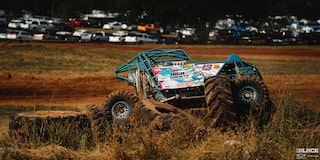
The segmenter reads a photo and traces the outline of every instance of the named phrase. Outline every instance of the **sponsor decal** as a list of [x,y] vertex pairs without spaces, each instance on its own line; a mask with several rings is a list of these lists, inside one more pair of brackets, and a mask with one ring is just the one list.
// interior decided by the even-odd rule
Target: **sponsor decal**
[[161,69],[163,68],[153,68],[153,72],[155,76],[156,75],[163,70]]
[[214,67],[214,69],[219,69],[220,67],[220,65],[219,64],[215,64]]
[[193,64],[187,64],[183,66],[183,68],[190,69],[194,68],[193,67]]
[[188,74],[185,72],[173,72],[172,74],[171,72],[171,77],[174,78],[188,77]]
[[181,83],[177,83],[177,87],[180,88],[187,87],[198,86],[201,84],[198,82],[185,82]]
[[202,70],[211,70],[212,68],[212,64],[204,64],[202,68]]

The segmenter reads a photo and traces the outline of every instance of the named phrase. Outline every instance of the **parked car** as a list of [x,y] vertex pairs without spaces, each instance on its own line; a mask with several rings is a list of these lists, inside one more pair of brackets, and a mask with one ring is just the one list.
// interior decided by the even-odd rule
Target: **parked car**
[[35,31],[44,31],[53,30],[55,28],[53,24],[46,22],[48,21],[40,20],[26,20],[24,24],[23,22],[21,25],[21,28],[30,30]]
[[74,26],[70,25],[69,22],[61,22],[59,23],[55,23],[53,24],[55,28],[56,31],[65,31],[74,32],[75,30]]
[[77,19],[73,19],[69,21],[70,25],[76,27],[80,27],[81,25],[81,20]]
[[179,32],[183,35],[190,36],[194,35],[196,32],[196,28],[186,27],[188,28],[182,28],[176,32]]
[[81,42],[81,37],[79,36],[74,36],[72,32],[64,31],[59,31],[57,32],[56,33],[57,39],[60,40],[68,42]]
[[102,27],[102,26],[101,22],[93,19],[89,19],[85,21],[88,26],[85,27],[100,28]]
[[81,42],[81,37],[80,36],[76,36],[70,35],[72,36],[67,36],[65,39],[66,42]]
[[108,42],[109,40],[109,36],[113,34],[107,32],[99,31],[100,32],[96,32],[92,34],[92,41],[95,42],[101,43],[102,42]]
[[79,41],[84,42],[88,42],[92,41],[92,33],[90,31],[82,29],[78,30],[73,33],[73,36],[77,36],[81,37],[81,40]]
[[124,43],[137,43],[141,44],[146,43],[157,43],[158,41],[158,39],[153,36],[153,35],[145,33],[137,32],[130,32],[129,34],[125,36],[124,41]]
[[33,40],[57,40],[58,38],[56,34],[51,32],[37,32],[33,34]]
[[125,36],[128,35],[126,32],[122,31],[118,31],[118,32],[111,33],[113,34],[109,36],[109,42],[112,43],[123,43]]
[[3,32],[0,32],[0,39],[7,39],[7,33]]
[[137,25],[133,24],[132,25],[128,25],[126,30],[131,31],[136,31],[137,29]]
[[[65,31],[58,31],[57,33],[56,31],[57,40],[67,41],[67,38],[71,36],[73,36],[73,32]],[[79,41],[78,42],[80,41],[80,37],[78,36],[76,37],[79,37]]]
[[4,28],[7,27],[8,24],[6,20],[5,19],[1,19],[1,16],[0,19],[0,28]]
[[151,32],[160,33],[162,29],[159,27],[158,27],[154,24],[146,24],[144,25],[139,25],[137,26],[137,30],[147,32]]
[[71,19],[69,22],[71,26],[78,27],[91,27],[91,21],[84,20],[80,19]]
[[12,19],[8,24],[8,28],[19,29],[21,28],[21,24],[25,22],[24,21],[23,19]]
[[33,35],[30,32],[21,30],[15,30],[13,31],[8,31],[7,34],[7,39],[12,39],[27,40],[31,40],[33,39]]
[[29,30],[30,23],[31,25],[33,21],[34,20],[29,19],[25,19],[25,21],[24,19],[22,23],[21,21],[20,28],[22,29]]
[[35,15],[31,17],[32,20],[39,21],[44,21],[48,23],[54,23],[55,19],[55,18],[47,16]]
[[57,37],[58,40],[65,40],[66,37],[71,36],[72,36],[73,32],[65,31],[59,31],[55,33]]
[[119,30],[123,30],[127,29],[128,26],[127,25],[120,22],[114,21],[115,22],[111,22],[103,25],[103,29],[108,29]]

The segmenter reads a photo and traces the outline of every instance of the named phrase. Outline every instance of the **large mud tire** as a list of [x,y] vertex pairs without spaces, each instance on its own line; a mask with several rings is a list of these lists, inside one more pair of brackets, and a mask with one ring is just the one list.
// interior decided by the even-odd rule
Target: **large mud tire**
[[161,113],[154,108],[153,108],[148,105],[149,107],[147,107],[145,103],[143,101],[139,101],[136,105],[133,111],[133,118],[132,120],[135,127],[140,127],[149,128],[150,124],[157,116],[161,115]]
[[104,111],[102,106],[92,105],[87,105],[86,108],[86,113],[89,120],[90,120],[92,132],[94,142],[101,142],[105,140],[106,136],[106,135],[110,134],[108,129],[110,126],[107,122],[106,114]]
[[231,85],[229,78],[227,75],[218,75],[220,76],[210,78],[205,81],[205,102],[207,106],[208,110],[208,112],[206,116],[205,117],[205,122],[206,120],[208,126],[213,127],[221,127],[229,125],[231,125],[235,122],[236,118],[235,110],[234,105],[232,94]]
[[9,134],[12,141],[19,144],[29,144],[35,145],[43,143],[49,143],[58,144],[65,147],[77,149],[84,145],[85,146],[90,146],[92,143],[91,133],[90,127],[90,123],[85,114],[81,112],[69,111],[36,111],[38,112],[26,113],[19,113],[12,117],[11,121],[9,123]]
[[258,76],[246,75],[248,76],[244,76],[236,78],[232,86],[233,90],[233,94],[237,111],[237,115],[238,121],[242,123],[248,121],[249,117],[258,129],[262,129],[265,125],[271,121],[272,115],[275,111],[275,107],[272,102],[269,98],[268,90],[262,79]]
[[[190,124],[187,118],[182,115],[178,113],[168,112],[170,113],[163,113],[157,116],[153,119],[149,125],[149,129],[157,131],[167,131],[171,129],[175,126],[180,125],[178,124],[185,126],[190,126]],[[186,125],[183,125],[184,124]]]
[[263,81],[259,76],[247,75],[248,76],[243,76],[236,78],[232,85],[232,87],[233,95],[237,112],[240,115],[244,115],[250,113],[261,113],[269,103],[269,96],[267,88]]
[[166,110],[160,110],[156,107],[160,104],[154,104],[152,101],[146,100],[137,103],[135,108],[133,112],[133,117],[132,121],[135,126],[135,127],[140,128],[142,127],[150,131],[150,133],[154,132],[155,131],[166,131],[170,129],[172,124],[174,122],[174,118],[177,122],[182,116],[177,116],[180,114],[174,113],[170,112],[172,111]]
[[107,122],[112,123],[118,121],[127,121],[132,112],[136,103],[138,102],[138,97],[135,95],[127,91],[114,91],[108,95],[103,105],[106,116],[106,118]]
[[194,117],[189,113],[182,109],[176,107],[169,104],[162,103],[151,99],[145,100],[137,103],[133,113],[133,124],[135,124],[135,127],[142,127],[148,130],[150,134],[157,133],[170,130],[173,128],[177,129],[177,127],[184,127],[184,129],[188,128],[190,136],[198,138],[202,137],[206,133],[205,128],[201,120]]

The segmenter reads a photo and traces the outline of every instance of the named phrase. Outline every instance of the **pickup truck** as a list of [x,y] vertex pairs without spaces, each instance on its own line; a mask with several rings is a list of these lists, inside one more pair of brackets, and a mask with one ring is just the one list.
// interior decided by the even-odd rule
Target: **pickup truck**
[[49,23],[45,21],[41,21],[37,20],[33,21],[29,20],[26,20],[25,23],[21,23],[21,28],[35,31],[37,30],[40,31],[46,31],[54,29],[54,28],[53,24]]
[[124,42],[125,43],[136,43],[140,44],[147,43],[157,43],[158,41],[158,39],[154,38],[151,34],[136,32],[130,32],[126,37],[125,35]]
[[158,33],[162,30],[158,27],[157,27],[153,24],[147,24],[145,25],[138,25],[137,28],[138,31],[151,32],[156,32]]
[[109,40],[109,35],[110,37],[111,33],[101,31],[97,31],[99,32],[93,33],[92,37],[92,41],[95,42],[101,43],[102,42],[108,42]]

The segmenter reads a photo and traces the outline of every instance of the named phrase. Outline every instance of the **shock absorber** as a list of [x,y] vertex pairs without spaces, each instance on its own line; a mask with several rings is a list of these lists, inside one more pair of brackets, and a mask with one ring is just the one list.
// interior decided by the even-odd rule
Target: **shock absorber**
[[239,68],[236,62],[234,62],[236,74],[239,76],[240,76],[240,73]]

